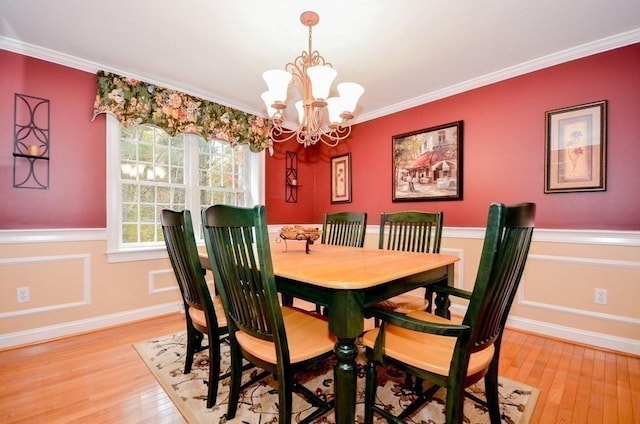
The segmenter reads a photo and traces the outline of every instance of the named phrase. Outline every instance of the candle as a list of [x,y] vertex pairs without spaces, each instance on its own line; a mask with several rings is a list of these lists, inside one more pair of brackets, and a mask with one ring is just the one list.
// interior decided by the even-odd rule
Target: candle
[[39,156],[39,146],[37,145],[28,145],[27,148],[28,155],[35,156]]

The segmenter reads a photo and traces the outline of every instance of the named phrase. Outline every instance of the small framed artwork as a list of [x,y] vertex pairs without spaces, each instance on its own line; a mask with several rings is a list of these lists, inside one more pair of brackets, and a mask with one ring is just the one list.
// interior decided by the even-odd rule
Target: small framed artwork
[[546,112],[545,149],[545,193],[588,191],[606,191],[606,120],[607,100]]
[[349,153],[343,155],[331,157],[331,203],[347,203],[351,202],[351,154]]
[[462,170],[463,120],[399,135],[392,136],[392,202],[439,200],[462,200]]

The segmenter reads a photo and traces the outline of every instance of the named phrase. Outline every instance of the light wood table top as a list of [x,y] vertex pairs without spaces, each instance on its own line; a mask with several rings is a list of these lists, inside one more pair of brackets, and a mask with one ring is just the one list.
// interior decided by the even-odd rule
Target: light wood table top
[[304,243],[295,242],[288,242],[287,251],[283,243],[272,243],[271,252],[275,276],[293,279],[298,281],[332,289],[348,289],[352,290],[365,289],[433,269],[449,265],[459,260],[457,256],[452,255],[394,251],[377,249],[334,246],[319,244],[312,245],[310,254],[305,254]]

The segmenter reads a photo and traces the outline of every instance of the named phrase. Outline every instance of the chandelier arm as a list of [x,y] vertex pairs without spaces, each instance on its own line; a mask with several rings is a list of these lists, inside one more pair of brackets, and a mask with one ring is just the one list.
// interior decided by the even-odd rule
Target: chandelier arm
[[278,142],[276,143],[285,142],[290,140],[297,135],[298,131],[300,130],[300,126],[295,129],[289,130],[285,128],[279,123],[277,125],[274,121],[274,125],[270,128],[269,132],[269,136],[273,142]]

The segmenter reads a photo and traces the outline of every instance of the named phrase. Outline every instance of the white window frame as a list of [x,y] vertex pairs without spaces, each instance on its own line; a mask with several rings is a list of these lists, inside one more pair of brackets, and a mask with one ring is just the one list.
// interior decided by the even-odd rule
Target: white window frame
[[[106,175],[107,233],[107,255],[108,263],[155,259],[167,258],[166,246],[162,245],[150,247],[133,247],[123,246],[120,241],[120,237],[122,225],[122,214],[120,168],[120,123],[114,116],[106,114],[106,142],[107,152]],[[264,177],[265,173],[265,152],[257,153],[249,152],[247,148],[247,165],[250,170],[250,187],[247,204],[251,206],[264,203],[265,195]],[[201,226],[199,213],[192,211],[194,232],[199,235]],[[190,134],[185,137],[198,137],[198,136]]]

